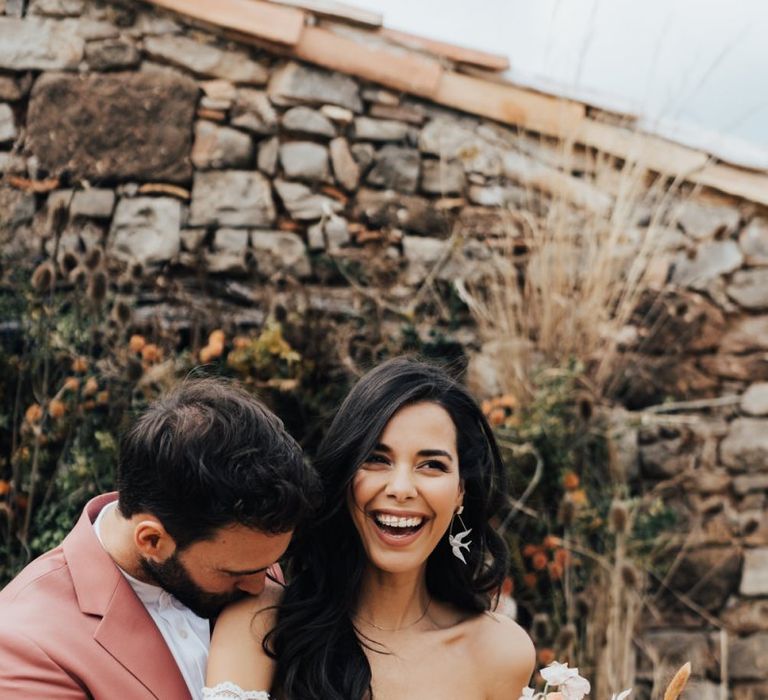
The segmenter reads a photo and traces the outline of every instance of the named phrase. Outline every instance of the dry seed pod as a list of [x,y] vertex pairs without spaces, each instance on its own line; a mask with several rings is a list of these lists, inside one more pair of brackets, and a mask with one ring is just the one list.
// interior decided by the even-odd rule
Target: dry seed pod
[[53,265],[50,261],[46,261],[37,266],[32,275],[31,279],[31,283],[34,290],[39,293],[47,292],[51,290],[55,282],[55,271]]
[[74,252],[70,251],[66,251],[63,255],[60,263],[61,269],[64,275],[68,275],[71,271],[77,267],[79,263],[79,258]]
[[126,368],[126,373],[129,381],[133,382],[137,382],[143,375],[144,370],[142,365],[139,361],[134,358],[130,358],[127,363]]
[[135,289],[135,283],[131,276],[123,275],[117,279],[117,287],[118,291],[122,294],[132,294]]
[[592,602],[586,594],[583,593],[577,596],[575,600],[577,611],[581,617],[586,617],[590,614],[591,610]]
[[103,257],[103,253],[101,248],[95,247],[88,251],[85,257],[85,265],[89,270],[94,270],[101,264]]
[[620,501],[614,501],[611,506],[609,513],[609,521],[612,531],[616,533],[622,534],[626,533],[629,522],[629,513],[626,505]]
[[534,639],[539,643],[544,640],[549,638],[551,633],[551,622],[549,616],[545,613],[535,613],[532,623],[531,632]]
[[572,500],[566,498],[562,498],[558,512],[558,521],[563,525],[567,527],[573,524],[575,518],[576,508]]
[[594,406],[593,402],[591,398],[587,396],[580,396],[578,402],[578,408],[579,414],[583,421],[587,421],[591,419],[593,415],[594,411]]
[[620,572],[621,578],[624,584],[627,588],[636,589],[639,587],[640,577],[636,568],[629,564],[625,564],[621,567]]
[[67,204],[60,202],[53,210],[51,213],[51,227],[53,235],[60,235],[66,226],[69,218],[69,212]]
[[68,276],[69,281],[77,288],[85,288],[88,278],[87,270],[83,265],[79,265],[72,270],[71,270]]
[[576,640],[577,632],[575,625],[571,624],[565,624],[560,630],[556,644],[557,648],[562,650],[568,648]]
[[686,662],[676,673],[670,682],[664,694],[664,700],[677,700],[685,687],[691,674],[691,666],[690,662]]
[[95,302],[99,302],[103,301],[107,294],[108,282],[106,273],[102,270],[95,270],[89,282],[87,294],[90,299]]
[[112,314],[117,323],[124,326],[130,322],[132,314],[130,306],[123,300],[117,300],[113,307]]

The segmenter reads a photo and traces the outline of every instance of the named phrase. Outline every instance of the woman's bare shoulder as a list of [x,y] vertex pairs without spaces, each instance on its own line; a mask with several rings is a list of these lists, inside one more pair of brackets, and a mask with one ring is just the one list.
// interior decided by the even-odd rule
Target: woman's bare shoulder
[[487,697],[492,699],[499,698],[519,697],[523,687],[527,686],[535,667],[535,649],[529,636],[520,625],[508,617],[497,613],[487,612],[474,621],[472,635],[472,646],[476,652],[476,661],[482,672],[481,677],[487,679],[488,683]]
[[242,632],[245,629],[249,629],[252,633],[261,631],[265,633],[273,626],[276,618],[277,608],[282,598],[284,588],[277,584],[269,583],[261,594],[257,596],[249,596],[226,607],[217,619],[214,628],[213,640],[218,635]]
[[274,626],[277,615],[276,607],[280,602],[282,595],[282,588],[276,585],[269,585],[259,596],[246,598],[227,607],[217,619],[213,632],[207,670],[207,685],[212,686],[225,681],[237,683],[242,689],[269,690],[274,669],[274,662],[265,652],[262,645],[265,636]]

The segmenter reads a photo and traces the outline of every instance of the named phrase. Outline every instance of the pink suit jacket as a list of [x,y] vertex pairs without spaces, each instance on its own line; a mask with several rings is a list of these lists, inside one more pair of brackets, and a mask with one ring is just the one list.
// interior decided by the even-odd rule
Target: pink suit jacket
[[152,619],[128,583],[98,541],[91,524],[102,508],[116,499],[116,494],[105,494],[90,501],[76,525],[60,546],[29,564],[0,594],[0,699],[71,700],[89,698],[96,700],[191,700],[188,689],[171,653]]

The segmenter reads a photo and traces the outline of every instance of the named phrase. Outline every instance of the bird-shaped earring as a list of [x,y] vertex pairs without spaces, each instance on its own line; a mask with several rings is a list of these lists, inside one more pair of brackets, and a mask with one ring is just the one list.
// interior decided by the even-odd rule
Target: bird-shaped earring
[[[463,539],[471,534],[471,529],[467,529],[461,517],[463,510],[463,504],[457,510],[450,524],[448,541],[451,547],[453,555],[459,559],[466,565],[467,563],[461,550],[464,548],[469,552],[469,548],[471,541],[464,542]],[[457,516],[460,523],[464,530],[455,535],[452,533],[454,522]]]

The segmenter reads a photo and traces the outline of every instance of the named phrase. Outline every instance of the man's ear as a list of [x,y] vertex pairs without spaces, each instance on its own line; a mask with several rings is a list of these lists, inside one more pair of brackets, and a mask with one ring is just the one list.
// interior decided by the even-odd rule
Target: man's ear
[[173,555],[176,550],[176,543],[157,518],[148,514],[142,514],[135,519],[134,536],[134,543],[140,555],[144,558],[159,562],[165,561],[169,557]]

